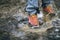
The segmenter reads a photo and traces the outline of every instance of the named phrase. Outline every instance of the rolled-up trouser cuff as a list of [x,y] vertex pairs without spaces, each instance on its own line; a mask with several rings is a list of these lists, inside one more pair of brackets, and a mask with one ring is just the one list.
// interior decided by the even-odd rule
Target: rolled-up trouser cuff
[[39,8],[38,4],[38,0],[28,0],[27,2],[26,11],[31,15],[37,13],[37,9]]
[[35,14],[37,11],[33,9],[29,10],[28,8],[28,11],[27,11],[29,15]]
[[27,8],[26,11],[27,9],[28,14],[32,15],[33,14],[40,13],[39,8],[30,8],[32,9]]
[[53,0],[42,0],[42,7],[46,7],[48,5],[53,3]]

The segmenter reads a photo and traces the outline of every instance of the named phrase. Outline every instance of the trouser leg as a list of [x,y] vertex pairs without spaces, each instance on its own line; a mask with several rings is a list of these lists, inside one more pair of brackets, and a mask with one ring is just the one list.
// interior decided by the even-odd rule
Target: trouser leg
[[52,0],[42,0],[42,6],[43,8],[52,3],[54,1]]
[[27,2],[26,11],[30,14],[34,14],[40,11],[39,10],[38,0],[28,0]]

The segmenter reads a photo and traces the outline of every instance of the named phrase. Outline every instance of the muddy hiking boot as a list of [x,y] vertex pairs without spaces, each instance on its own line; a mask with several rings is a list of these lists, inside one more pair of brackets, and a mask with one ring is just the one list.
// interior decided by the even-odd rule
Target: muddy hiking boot
[[43,23],[43,13],[41,11],[39,14],[35,15],[36,14],[31,15],[28,17],[29,21],[29,26],[32,28],[40,28],[40,27]]
[[35,25],[35,26],[39,24],[37,17],[38,16],[34,14],[32,15],[31,15],[28,17],[29,21],[30,24]]
[[33,28],[40,28],[39,25],[40,27],[43,23],[43,19],[42,18],[43,14],[36,14],[38,15],[32,14],[34,15],[30,15],[26,18],[21,19],[19,22],[19,24],[23,24],[21,23],[26,24],[30,27]]
[[50,13],[54,13],[53,5],[51,4],[48,5],[43,8],[43,9],[45,12]]
[[29,26],[32,27],[40,27],[38,26],[39,24],[38,20],[37,15],[33,14],[34,15],[30,15],[28,16],[29,22]]

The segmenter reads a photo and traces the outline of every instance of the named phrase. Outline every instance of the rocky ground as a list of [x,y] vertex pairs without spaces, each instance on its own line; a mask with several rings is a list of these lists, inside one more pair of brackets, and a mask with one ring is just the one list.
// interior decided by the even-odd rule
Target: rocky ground
[[[26,0],[0,0],[0,40],[48,40],[47,31],[47,29],[52,27],[52,21],[50,21],[46,23],[43,24],[45,25],[43,25],[38,29],[32,29],[26,24],[22,24],[24,23],[20,24],[19,21],[19,20],[24,18],[28,16],[27,15],[24,9],[25,9],[25,4],[26,6],[25,2],[26,4]],[[55,2],[57,6],[58,10],[60,6],[60,4],[59,6],[60,1],[58,0],[55,1]],[[19,23],[19,28],[18,26]],[[56,1],[57,1],[57,2],[56,3]],[[55,17],[55,19],[56,19],[56,18]]]

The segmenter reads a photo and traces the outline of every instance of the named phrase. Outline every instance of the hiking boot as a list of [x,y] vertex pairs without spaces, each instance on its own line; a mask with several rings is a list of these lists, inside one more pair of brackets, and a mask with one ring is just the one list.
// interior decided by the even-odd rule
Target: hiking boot
[[49,13],[54,13],[54,10],[52,4],[50,4],[46,6],[43,10]]
[[28,20],[29,18],[29,26],[32,27],[37,27],[39,24],[38,20],[37,15],[33,14],[34,15],[29,15]]

